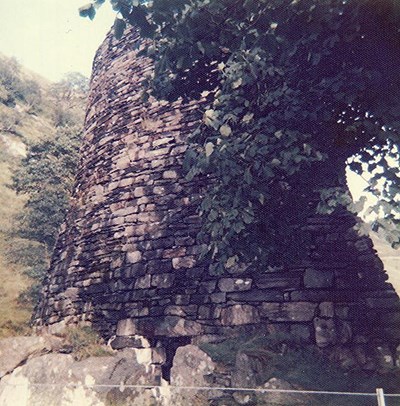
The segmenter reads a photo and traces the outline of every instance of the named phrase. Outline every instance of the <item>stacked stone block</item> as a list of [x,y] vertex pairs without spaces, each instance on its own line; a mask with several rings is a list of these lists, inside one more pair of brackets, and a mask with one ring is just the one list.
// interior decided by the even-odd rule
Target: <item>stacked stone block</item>
[[[133,29],[120,41],[108,36],[97,53],[94,64],[81,157],[71,208],[61,229],[37,317],[37,324],[50,326],[53,330],[67,323],[91,323],[107,338],[114,337],[114,347],[139,346],[138,336],[145,337],[154,348],[198,342],[232,334],[236,328],[249,327],[268,332],[283,332],[304,342],[348,354],[352,362],[368,367],[371,352],[378,351],[387,362],[393,362],[392,354],[400,339],[400,302],[368,237],[360,237],[353,228],[356,221],[353,215],[344,211],[328,216],[316,215],[310,218],[303,230],[312,236],[305,260],[285,268],[269,268],[252,271],[243,267],[233,267],[221,276],[209,275],[208,266],[198,260],[201,248],[195,240],[200,226],[197,204],[209,179],[187,181],[182,171],[182,162],[188,136],[199,123],[201,112],[198,102],[142,101],[142,79],[152,72],[151,61],[137,54],[146,45]],[[156,350],[154,357],[162,357],[162,350]]]

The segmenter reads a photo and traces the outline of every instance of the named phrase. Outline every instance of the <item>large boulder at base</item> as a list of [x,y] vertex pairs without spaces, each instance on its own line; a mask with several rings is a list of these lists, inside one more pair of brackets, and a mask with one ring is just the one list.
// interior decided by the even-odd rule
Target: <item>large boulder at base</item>
[[7,374],[14,370],[18,366],[24,364],[28,359],[51,351],[58,343],[57,337],[43,336],[31,336],[29,337],[11,337],[0,340],[0,379]]
[[[208,390],[206,391],[189,389],[196,387],[209,387],[211,383],[207,380],[207,376],[212,375],[216,367],[216,365],[209,356],[195,345],[187,345],[178,348],[174,357],[173,366],[171,370],[171,392],[169,402],[170,406],[199,406],[208,405],[210,398],[218,397],[219,391]],[[176,389],[176,387],[185,387],[181,389]]]
[[161,379],[161,368],[151,363],[151,355],[143,353],[151,349],[125,349],[114,356],[98,357],[93,357],[80,361],[75,361],[71,355],[54,353],[45,355],[28,360],[25,365],[18,367],[0,381],[0,406],[117,406],[131,405],[146,406],[160,405],[160,389],[144,388],[129,388],[129,385],[150,386],[160,385]]

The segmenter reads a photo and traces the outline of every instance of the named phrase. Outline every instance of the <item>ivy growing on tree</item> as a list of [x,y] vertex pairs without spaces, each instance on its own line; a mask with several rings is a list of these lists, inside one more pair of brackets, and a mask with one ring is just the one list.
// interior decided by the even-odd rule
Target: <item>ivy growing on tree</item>
[[[215,271],[232,266],[239,260],[266,263],[282,260],[282,255],[292,256],[290,249],[300,242],[292,236],[310,212],[330,213],[342,206],[354,206],[346,187],[332,180],[332,187],[322,188],[320,203],[312,205],[308,188],[329,183],[327,178],[334,167],[343,177],[346,164],[359,175],[367,170],[371,174],[368,191],[378,196],[378,204],[370,209],[379,215],[374,227],[383,230],[393,246],[399,245],[399,214],[400,42],[400,1],[394,0],[110,0],[117,16],[114,26],[116,37],[122,37],[127,24],[137,26],[148,45],[143,53],[155,61],[154,75],[144,79],[148,86],[144,97],[154,96],[172,101],[180,97],[187,99],[203,99],[203,122],[190,138],[190,146],[186,158],[188,177],[211,176],[214,181],[201,202],[200,211],[204,221],[203,231],[210,255],[218,259]],[[97,0],[80,9],[80,14],[92,19],[105,0]]]

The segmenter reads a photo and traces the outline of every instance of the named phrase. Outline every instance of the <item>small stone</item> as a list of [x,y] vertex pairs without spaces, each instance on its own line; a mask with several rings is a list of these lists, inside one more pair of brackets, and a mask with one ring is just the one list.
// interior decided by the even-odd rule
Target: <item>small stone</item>
[[178,305],[185,305],[190,303],[190,296],[188,295],[176,295],[175,299],[175,303]]
[[331,302],[324,302],[319,304],[319,316],[322,317],[326,317],[330,318],[334,317],[335,313],[334,304]]
[[150,288],[151,284],[151,275],[147,274],[149,275],[146,275],[137,279],[135,285],[135,289],[145,289]]
[[173,248],[164,250],[163,254],[163,258],[172,258],[181,257],[185,255],[186,253],[186,247],[175,247],[177,248]]
[[153,193],[157,195],[164,195],[166,194],[166,190],[165,187],[161,186],[155,186],[153,189]]
[[236,305],[227,307],[221,310],[221,324],[225,326],[230,326],[259,323],[260,319],[259,314],[256,308],[252,306],[248,305],[242,305],[238,304]]
[[117,328],[116,335],[119,336],[131,336],[136,334],[137,332],[137,328],[135,322],[131,319],[122,319],[124,320],[119,320],[117,324]]
[[169,142],[174,140],[174,138],[172,137],[164,137],[166,138],[161,138],[157,140],[153,141],[153,146],[156,147],[165,144],[169,143]]
[[152,364],[164,364],[166,361],[166,353],[164,348],[158,347],[156,348],[152,348]]
[[201,282],[199,288],[199,293],[211,293],[215,290],[216,286],[216,281],[204,281],[206,282]]
[[176,179],[177,177],[178,176],[176,171],[168,170],[170,171],[165,171],[163,174],[163,178],[166,179]]
[[206,319],[210,319],[211,317],[211,307],[202,305],[203,306],[199,306],[198,313],[198,318],[203,320]]
[[218,282],[218,286],[220,290],[220,291],[224,292],[241,291],[250,290],[252,285],[252,279],[223,278]]
[[145,195],[145,192],[143,187],[138,187],[134,189],[133,193],[134,197],[141,197]]
[[137,263],[141,261],[142,255],[140,251],[134,251],[132,252],[128,252],[127,255],[127,262],[131,264]]
[[174,269],[189,268],[193,268],[196,263],[195,257],[193,256],[188,256],[184,257],[172,258],[172,264]]
[[315,317],[316,304],[307,302],[293,302],[291,303],[262,303],[260,307],[260,311],[262,316],[267,317],[269,321],[287,322],[294,321],[299,322],[303,322],[310,321]]
[[310,288],[324,288],[333,286],[333,277],[334,275],[332,271],[325,271],[313,269],[306,269],[304,276],[304,283],[305,287]]
[[161,148],[153,150],[148,151],[147,154],[147,155],[149,158],[156,157],[163,155],[167,155],[169,153],[170,149],[169,147],[164,147],[166,148]]
[[175,316],[166,316],[163,321],[155,326],[155,335],[165,336],[170,337],[195,336],[201,334],[203,328],[198,322],[190,320],[186,320],[183,318]]
[[173,284],[175,277],[173,274],[156,274],[152,276],[152,278],[151,285],[155,287],[162,288],[170,288]]
[[186,316],[186,312],[183,310],[182,306],[171,305],[167,307],[164,312],[165,315],[173,316],[177,316],[182,317]]
[[121,336],[116,336],[110,343],[111,347],[115,350],[120,350],[126,348],[147,348],[142,346],[142,341],[139,339],[135,337]]
[[335,324],[333,319],[324,319],[317,317],[314,320],[315,338],[317,346],[322,347],[326,347],[333,344],[337,343],[337,337]]
[[213,303],[222,303],[226,302],[226,293],[222,292],[217,292],[219,293],[212,293],[210,296],[210,301]]

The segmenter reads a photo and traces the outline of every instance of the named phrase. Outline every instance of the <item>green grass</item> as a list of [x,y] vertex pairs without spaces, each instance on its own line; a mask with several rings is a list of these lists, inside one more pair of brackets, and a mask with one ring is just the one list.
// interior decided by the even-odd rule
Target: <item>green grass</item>
[[5,238],[4,233],[0,233],[0,279],[2,282],[0,290],[0,337],[4,337],[17,334],[27,334],[30,330],[28,324],[30,320],[32,311],[31,306],[21,305],[18,300],[20,293],[30,285],[30,280],[22,274],[21,269],[16,265],[10,264],[6,258],[8,244]]
[[23,206],[23,198],[18,196],[10,189],[6,185],[10,183],[11,179],[10,158],[6,161],[3,155],[3,159],[0,163],[0,280],[2,281],[0,291],[0,337],[4,337],[17,334],[24,334],[29,332],[28,324],[31,317],[32,308],[19,304],[18,299],[20,293],[30,285],[30,279],[23,275],[21,266],[11,263],[8,258],[7,254],[14,241],[9,237],[13,226],[13,218]]
[[102,338],[89,326],[82,327],[69,327],[60,335],[65,338],[66,342],[70,347],[74,357],[77,361],[91,357],[100,357],[113,355],[113,351],[106,346]]
[[[11,184],[13,171],[17,166],[24,153],[24,147],[27,142],[36,140],[45,135],[54,134],[55,130],[51,123],[49,112],[45,109],[36,115],[28,114],[23,103],[14,107],[5,105],[0,103],[0,113],[13,116],[18,116],[19,120],[15,127],[15,132],[0,132],[0,278],[1,282],[0,293],[0,337],[4,337],[19,334],[30,333],[29,324],[33,310],[29,304],[21,304],[18,299],[21,293],[32,284],[32,280],[23,273],[27,264],[22,264],[10,257],[11,248],[16,247],[17,240],[12,237],[15,226],[15,217],[21,210],[25,200],[24,196],[19,196],[7,186]],[[22,73],[26,79],[36,79],[44,91],[48,93],[49,83],[31,72],[23,70]],[[17,251],[16,256],[21,256]]]

